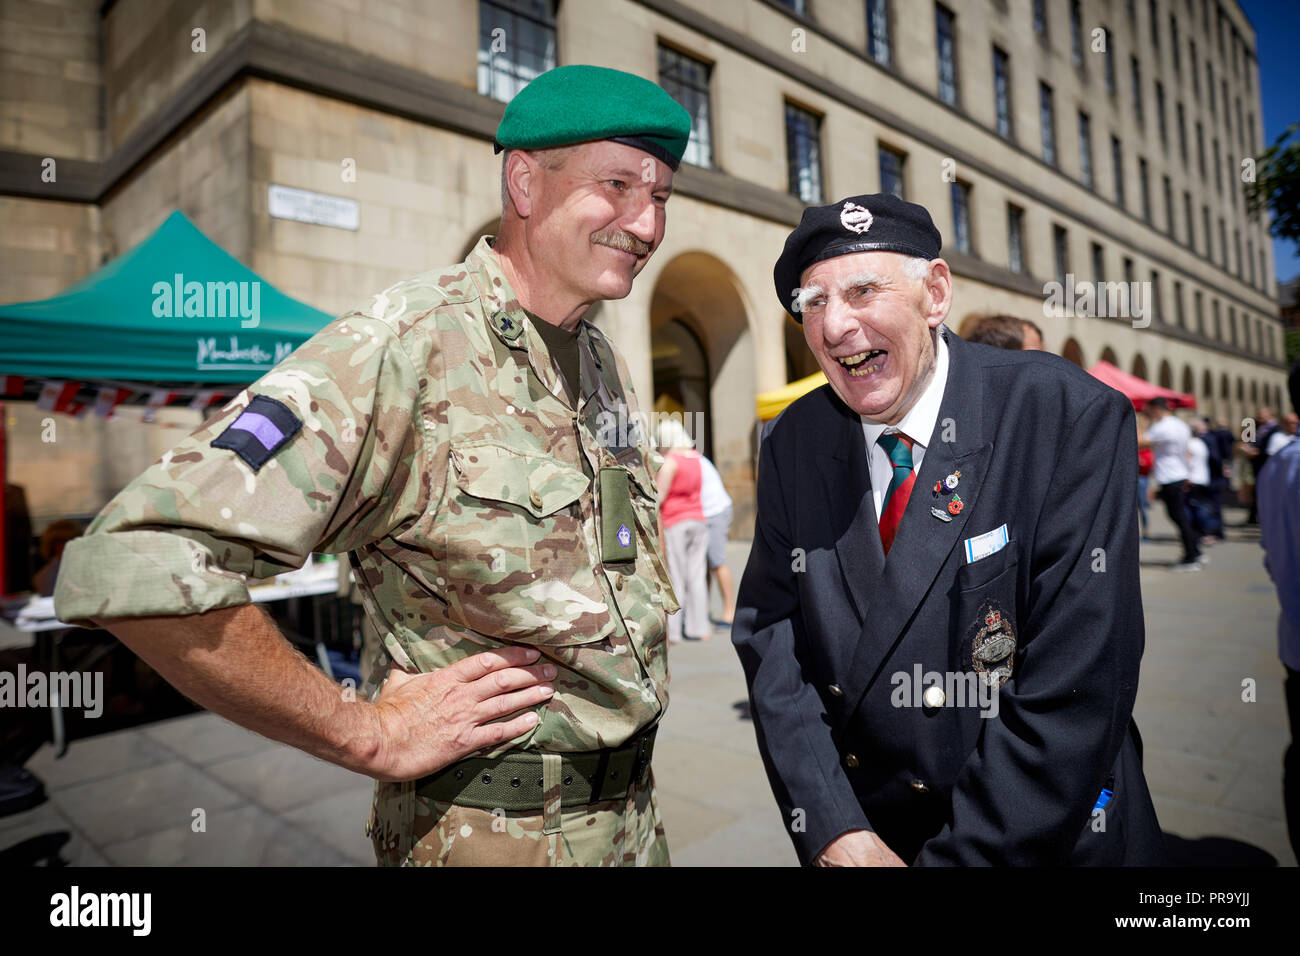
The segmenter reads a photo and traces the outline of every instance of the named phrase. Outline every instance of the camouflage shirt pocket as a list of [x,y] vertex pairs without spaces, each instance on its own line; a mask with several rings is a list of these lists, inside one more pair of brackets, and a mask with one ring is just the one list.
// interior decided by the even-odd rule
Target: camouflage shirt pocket
[[547,456],[519,451],[497,442],[453,443],[450,454],[455,480],[435,522],[445,555],[440,583],[446,589],[451,607],[466,626],[482,634],[508,640],[557,645],[582,643],[601,638],[612,626],[585,530],[592,511],[591,481],[579,468]]

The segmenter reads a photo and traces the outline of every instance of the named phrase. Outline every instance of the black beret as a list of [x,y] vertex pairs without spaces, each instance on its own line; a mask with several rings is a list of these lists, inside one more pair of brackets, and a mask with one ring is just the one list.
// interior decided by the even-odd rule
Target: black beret
[[802,274],[811,264],[834,257],[862,252],[885,251],[931,260],[939,256],[942,243],[941,236],[925,207],[899,199],[891,194],[872,194],[851,197],[826,206],[805,208],[799,225],[788,238],[774,269],[775,288],[784,308],[799,322],[802,318],[793,309],[794,292],[799,287]]

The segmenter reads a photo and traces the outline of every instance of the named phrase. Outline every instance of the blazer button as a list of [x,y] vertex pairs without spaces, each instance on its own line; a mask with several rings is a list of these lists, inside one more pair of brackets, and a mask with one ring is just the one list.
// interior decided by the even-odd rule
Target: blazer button
[[839,685],[833,684],[828,686],[828,690],[834,697],[843,697],[843,692]]
[[913,789],[919,793],[925,793],[929,792],[929,788],[923,780],[915,779],[909,782]]
[[846,755],[845,760],[846,765],[851,768],[855,768],[859,765],[859,761],[855,754],[850,753]]

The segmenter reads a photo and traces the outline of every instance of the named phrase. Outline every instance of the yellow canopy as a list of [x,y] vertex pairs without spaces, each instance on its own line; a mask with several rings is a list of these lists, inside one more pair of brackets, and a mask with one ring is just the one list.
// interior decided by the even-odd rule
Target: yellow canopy
[[824,373],[819,370],[814,374],[790,383],[778,389],[759,394],[756,399],[757,413],[760,420],[766,421],[776,417],[791,403],[803,395],[828,383]]

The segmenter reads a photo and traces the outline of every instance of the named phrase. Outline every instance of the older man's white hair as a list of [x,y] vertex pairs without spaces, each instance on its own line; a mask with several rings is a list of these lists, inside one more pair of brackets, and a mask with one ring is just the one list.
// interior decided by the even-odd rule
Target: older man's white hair
[[[818,284],[795,289],[792,306],[793,312],[802,313],[809,302],[818,297],[826,295],[829,291]],[[915,281],[923,281],[927,276],[931,261],[921,257],[909,257],[905,258],[901,268],[904,276]],[[856,273],[845,277],[841,282],[839,290],[842,294],[845,290],[868,285],[878,285],[882,278],[876,273]]]

